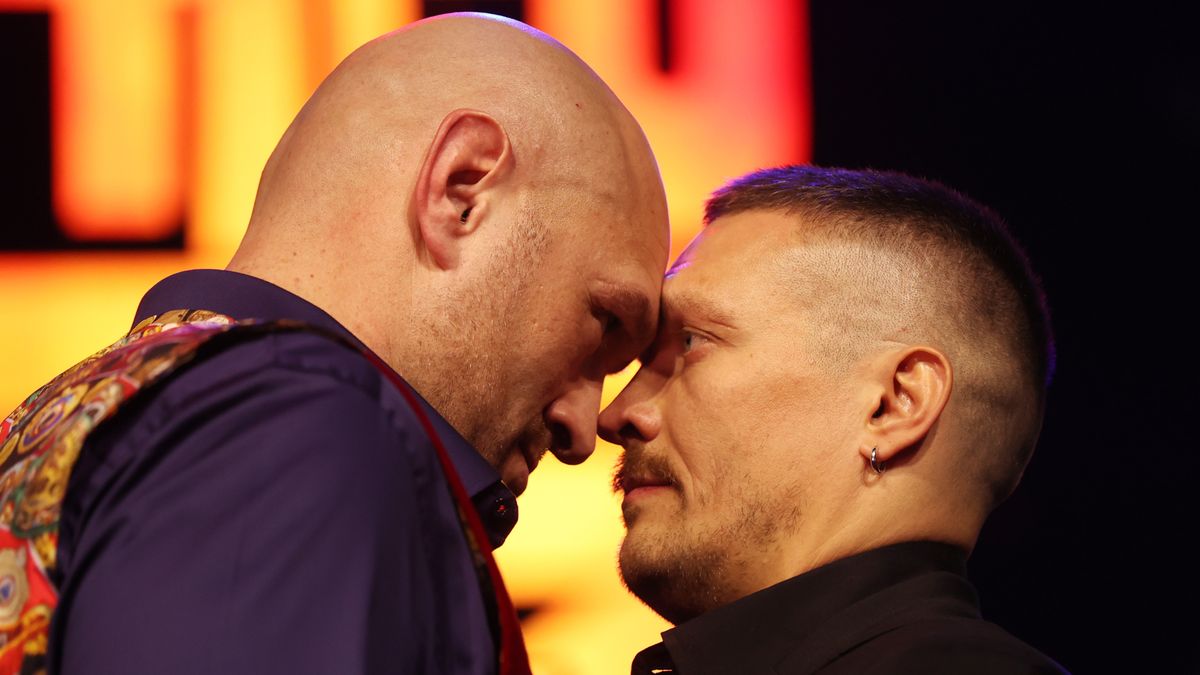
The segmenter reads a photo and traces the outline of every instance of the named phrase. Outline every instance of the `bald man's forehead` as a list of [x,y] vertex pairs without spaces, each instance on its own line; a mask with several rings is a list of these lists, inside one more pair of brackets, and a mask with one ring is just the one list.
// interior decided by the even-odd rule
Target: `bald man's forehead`
[[530,167],[532,180],[558,193],[561,201],[573,202],[601,210],[616,222],[629,222],[640,228],[652,223],[655,228],[666,228],[667,205],[665,192],[655,159],[647,144],[632,144],[626,139],[613,138],[608,141],[594,142],[578,147],[575,151],[563,150],[557,159],[562,168],[556,171],[544,166]]

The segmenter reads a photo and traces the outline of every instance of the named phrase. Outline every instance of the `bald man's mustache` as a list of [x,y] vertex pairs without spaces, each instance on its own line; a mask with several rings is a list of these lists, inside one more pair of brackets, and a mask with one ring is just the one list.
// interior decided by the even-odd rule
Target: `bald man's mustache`
[[539,419],[523,429],[515,443],[525,456],[531,472],[536,467],[542,457],[552,448],[555,441],[554,432],[546,427]]

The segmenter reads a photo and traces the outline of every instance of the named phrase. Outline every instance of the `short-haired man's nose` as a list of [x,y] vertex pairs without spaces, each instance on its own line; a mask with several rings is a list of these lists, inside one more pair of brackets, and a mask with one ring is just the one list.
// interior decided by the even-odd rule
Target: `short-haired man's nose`
[[653,396],[648,396],[640,376],[644,373],[640,372],[601,413],[598,422],[598,435],[607,442],[620,446],[627,439],[635,439],[642,442],[648,442],[657,436],[661,428],[661,416],[658,411]]
[[561,396],[550,404],[544,412],[544,419],[552,434],[551,451],[563,463],[573,465],[585,461],[595,450],[597,419],[601,397],[602,379],[580,378]]

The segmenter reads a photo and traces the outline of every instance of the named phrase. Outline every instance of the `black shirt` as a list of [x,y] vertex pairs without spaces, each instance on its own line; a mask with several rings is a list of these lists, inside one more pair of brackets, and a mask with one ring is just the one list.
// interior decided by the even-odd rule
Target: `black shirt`
[[958,548],[935,542],[910,542],[884,547],[839,560],[780,583],[705,614],[663,633],[663,642],[638,653],[631,672],[636,675],[665,672],[693,675],[748,673],[806,674],[871,673],[903,674],[960,673],[1062,673],[1062,667],[997,626],[981,619],[977,595],[966,577],[966,555]]

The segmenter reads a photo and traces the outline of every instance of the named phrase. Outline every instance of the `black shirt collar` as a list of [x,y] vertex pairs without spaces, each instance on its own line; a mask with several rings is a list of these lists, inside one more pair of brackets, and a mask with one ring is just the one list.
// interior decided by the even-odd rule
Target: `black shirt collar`
[[[869,551],[839,560],[774,585],[695,618],[663,633],[663,643],[638,653],[632,673],[652,673],[655,668],[676,670],[687,675],[730,672],[775,673],[777,664],[825,627],[830,618],[879,593],[898,586],[907,580],[933,572],[946,572],[957,578],[966,577],[966,554],[961,549],[946,544],[922,541],[897,544]],[[866,635],[873,628],[865,623],[859,627]]]
[[[362,349],[368,349],[361,341],[329,314],[310,302],[280,287],[253,276],[222,270],[193,270],[175,274],[163,279],[146,293],[137,310],[133,325],[150,316],[177,309],[206,309],[239,319],[279,320],[286,319],[299,321],[343,336]],[[443,443],[495,546],[502,543],[516,523],[517,509],[515,496],[502,483],[496,470],[418,393],[418,398]]]

